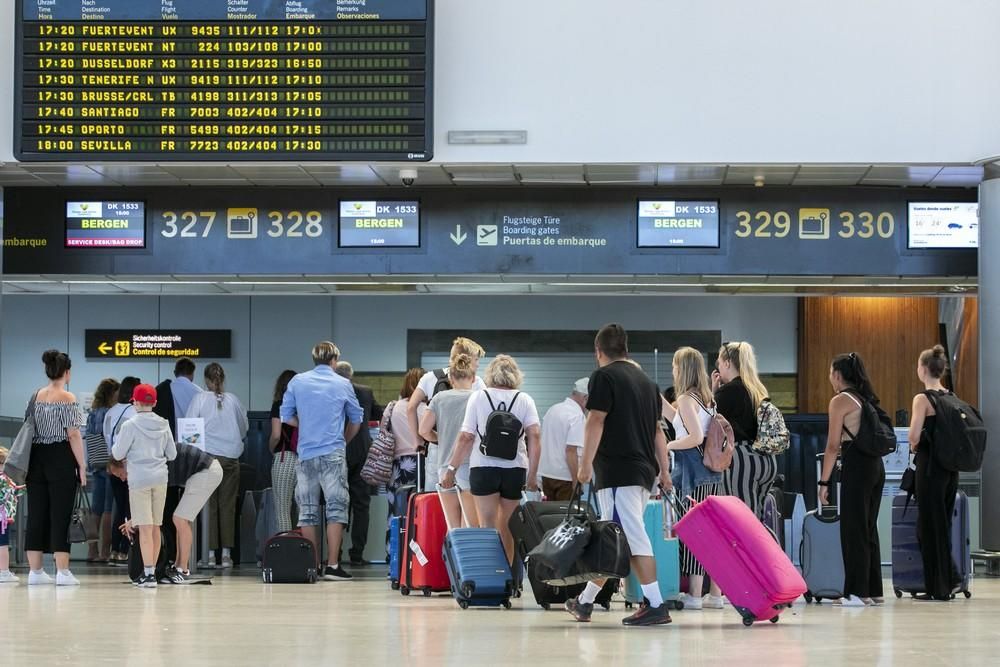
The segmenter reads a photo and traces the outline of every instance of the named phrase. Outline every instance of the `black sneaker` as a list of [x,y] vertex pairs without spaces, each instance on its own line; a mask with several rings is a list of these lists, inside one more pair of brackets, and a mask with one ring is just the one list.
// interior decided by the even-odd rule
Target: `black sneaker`
[[330,566],[326,566],[323,572],[323,579],[329,581],[349,581],[353,579],[352,575],[345,571],[339,564],[338,567],[334,568]]
[[157,588],[157,581],[155,575],[151,574],[143,574],[135,583],[135,585],[140,588],[149,588],[153,589]]
[[363,567],[368,566],[372,563],[362,558],[357,558],[351,557],[350,564],[354,567]]
[[172,569],[169,574],[169,583],[176,585],[185,585],[190,583],[190,572],[186,572],[176,569]]
[[666,605],[662,604],[658,607],[651,607],[646,599],[637,611],[632,615],[623,619],[622,623],[626,626],[643,626],[664,625],[672,622],[669,612]]
[[566,611],[570,613],[578,622],[590,622],[594,606],[593,603],[588,604],[579,602],[578,598],[571,598],[566,601],[565,606]]

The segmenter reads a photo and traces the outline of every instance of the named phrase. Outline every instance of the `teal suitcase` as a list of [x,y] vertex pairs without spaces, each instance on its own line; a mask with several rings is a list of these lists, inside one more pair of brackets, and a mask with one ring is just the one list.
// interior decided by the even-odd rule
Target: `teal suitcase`
[[[644,512],[644,525],[652,544],[656,565],[657,578],[663,599],[670,608],[679,609],[683,608],[679,601],[680,585],[679,543],[677,538],[672,536],[672,524],[669,507],[666,500],[650,500]],[[641,603],[644,597],[638,580],[634,571],[626,578],[624,594],[627,606]],[[669,513],[665,518],[665,511]]]

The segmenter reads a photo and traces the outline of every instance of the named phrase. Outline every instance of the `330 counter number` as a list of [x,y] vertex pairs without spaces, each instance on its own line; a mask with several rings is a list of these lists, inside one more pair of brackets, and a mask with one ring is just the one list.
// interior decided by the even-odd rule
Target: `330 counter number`
[[[267,231],[267,235],[273,238],[278,238],[284,236],[290,238],[302,238],[304,232],[300,229],[305,222],[304,235],[311,238],[316,238],[322,235],[323,229],[322,225],[323,217],[319,211],[310,211],[304,214],[300,211],[292,211],[287,213],[272,211],[267,214],[270,221],[270,227]],[[286,230],[285,222],[290,223]]]
[[[863,239],[871,238],[877,233],[881,238],[888,239],[894,235],[895,220],[892,214],[888,212],[882,212],[877,215],[867,211],[859,212],[857,218],[853,212],[843,212],[839,214],[841,228],[838,232],[839,237],[847,239],[856,236]],[[860,220],[860,229],[855,227],[856,220]]]

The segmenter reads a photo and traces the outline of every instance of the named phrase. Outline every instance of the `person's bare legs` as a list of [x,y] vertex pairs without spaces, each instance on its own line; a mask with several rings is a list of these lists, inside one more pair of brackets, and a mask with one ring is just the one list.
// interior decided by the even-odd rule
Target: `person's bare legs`
[[27,551],[26,554],[29,562],[29,566],[31,570],[36,572],[42,570],[43,566],[43,552],[39,551]]
[[[69,570],[70,564],[70,552],[55,552],[54,557],[57,571],[64,571]],[[37,569],[41,569],[41,563],[39,558],[39,565]]]
[[498,493],[487,496],[474,496],[476,510],[478,515],[479,525],[483,527],[488,527],[495,526],[497,522],[497,518],[500,508],[500,495]]
[[0,547],[0,572],[9,570],[10,563],[9,550],[8,546]]
[[174,514],[173,521],[176,532],[176,537],[177,549],[174,560],[176,570],[189,571],[189,557],[193,540],[193,534],[192,523]]
[[87,517],[90,534],[98,534],[98,538],[93,540],[88,541],[88,553],[87,560],[92,561],[97,560],[99,556],[99,528],[102,515],[92,512]]
[[481,527],[486,525],[480,522],[475,498],[469,490],[462,490],[462,501],[464,505],[467,520],[466,527]]
[[464,524],[458,496],[451,491],[445,491],[440,494],[443,510],[445,514],[447,525],[454,527],[462,527]]
[[138,527],[139,529],[139,540],[143,563],[146,568],[155,567],[159,551],[159,527],[150,525],[142,525]]
[[520,500],[500,499],[498,516],[493,524],[499,532],[505,551],[508,564],[513,563],[515,556],[515,542],[509,528],[509,522],[512,515],[519,505]]
[[[345,525],[340,523],[328,523],[326,530],[329,553],[332,559],[334,554],[339,554],[341,549]],[[330,563],[331,566],[337,566],[333,563]],[[314,538],[314,544],[316,543]]]

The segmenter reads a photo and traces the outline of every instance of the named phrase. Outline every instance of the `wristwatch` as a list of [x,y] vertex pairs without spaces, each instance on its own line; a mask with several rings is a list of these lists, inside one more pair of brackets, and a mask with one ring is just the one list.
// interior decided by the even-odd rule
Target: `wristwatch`
[[831,484],[829,480],[826,481],[820,480],[817,482],[818,486],[825,487],[829,487]]
[[446,466],[448,471],[453,473],[457,472],[457,468],[454,466],[450,464]]

